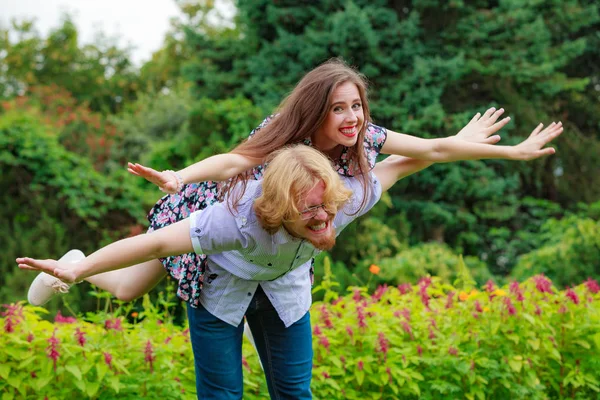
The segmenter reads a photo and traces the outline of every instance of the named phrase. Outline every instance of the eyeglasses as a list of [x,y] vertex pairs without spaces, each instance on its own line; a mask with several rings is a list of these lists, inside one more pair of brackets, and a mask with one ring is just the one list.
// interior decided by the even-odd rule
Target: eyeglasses
[[311,219],[317,215],[320,209],[322,209],[326,212],[329,213],[328,211],[325,203],[322,204],[309,207],[304,210],[299,212],[300,218],[303,220]]

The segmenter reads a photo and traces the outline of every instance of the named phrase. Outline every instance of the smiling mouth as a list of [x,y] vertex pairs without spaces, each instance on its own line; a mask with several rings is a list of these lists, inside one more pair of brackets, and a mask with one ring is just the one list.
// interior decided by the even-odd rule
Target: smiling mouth
[[330,222],[328,221],[323,221],[323,222],[317,225],[315,225],[307,226],[308,229],[314,233],[320,233],[326,230],[329,225]]
[[342,128],[339,130],[344,136],[351,137],[355,136],[357,132],[356,127],[353,127],[349,128]]

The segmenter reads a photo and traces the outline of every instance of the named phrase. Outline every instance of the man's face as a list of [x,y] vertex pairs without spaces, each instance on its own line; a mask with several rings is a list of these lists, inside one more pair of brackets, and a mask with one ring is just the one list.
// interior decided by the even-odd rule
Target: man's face
[[325,185],[323,181],[319,181],[300,201],[298,208],[301,212],[294,221],[284,222],[284,228],[293,236],[310,241],[316,248],[323,250],[328,250],[332,248],[335,243],[335,230],[332,223],[333,217],[336,215],[326,211],[323,198],[325,189]]

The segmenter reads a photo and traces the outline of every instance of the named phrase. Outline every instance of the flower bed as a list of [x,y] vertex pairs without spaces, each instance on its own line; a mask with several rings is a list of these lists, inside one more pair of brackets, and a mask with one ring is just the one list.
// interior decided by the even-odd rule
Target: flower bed
[[[340,297],[328,290],[325,302],[315,303],[312,308],[313,340],[315,353],[312,389],[316,398],[339,399],[413,398],[428,399],[500,399],[597,398],[600,384],[600,321],[598,283],[590,280],[575,288],[558,291],[541,275],[500,289],[490,282],[479,291],[465,285],[459,290],[434,278],[425,278],[417,285],[381,286],[371,295],[363,288],[354,288],[352,295]],[[85,320],[57,315],[53,324],[40,318],[45,309],[17,304],[5,305],[0,320],[0,391],[2,399],[83,397],[88,398],[189,398],[194,396],[194,376],[192,356],[187,328],[174,325],[146,301],[140,315],[119,309],[113,314],[91,314]],[[269,397],[256,355],[248,343],[244,342],[245,399]]]

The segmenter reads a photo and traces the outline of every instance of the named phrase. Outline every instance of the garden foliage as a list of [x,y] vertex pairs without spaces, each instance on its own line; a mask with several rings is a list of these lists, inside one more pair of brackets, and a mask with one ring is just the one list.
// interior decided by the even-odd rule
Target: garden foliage
[[[341,296],[330,290],[336,285],[329,270],[317,291],[325,290],[325,301],[314,303],[311,317],[315,352],[312,389],[316,398],[339,399],[584,399],[597,398],[600,391],[600,362],[595,355],[600,351],[600,286],[591,279],[576,287],[561,292],[542,274],[521,283],[515,281],[501,288],[490,282],[476,290],[464,269],[455,287],[436,278],[424,278],[417,285],[380,286],[371,294],[363,287],[354,287],[349,295]],[[53,323],[40,319],[46,309],[18,304],[3,305],[0,321],[0,391],[2,399],[25,398],[65,398],[71,396],[95,399],[138,398],[189,398],[194,392],[193,363],[187,328],[174,325],[169,311],[173,304],[161,295],[156,307],[145,297],[142,312],[132,311],[131,306],[122,306],[112,313],[88,314],[85,318],[56,315]],[[248,342],[243,342],[245,399],[262,399],[268,396],[263,374],[254,351]]]

